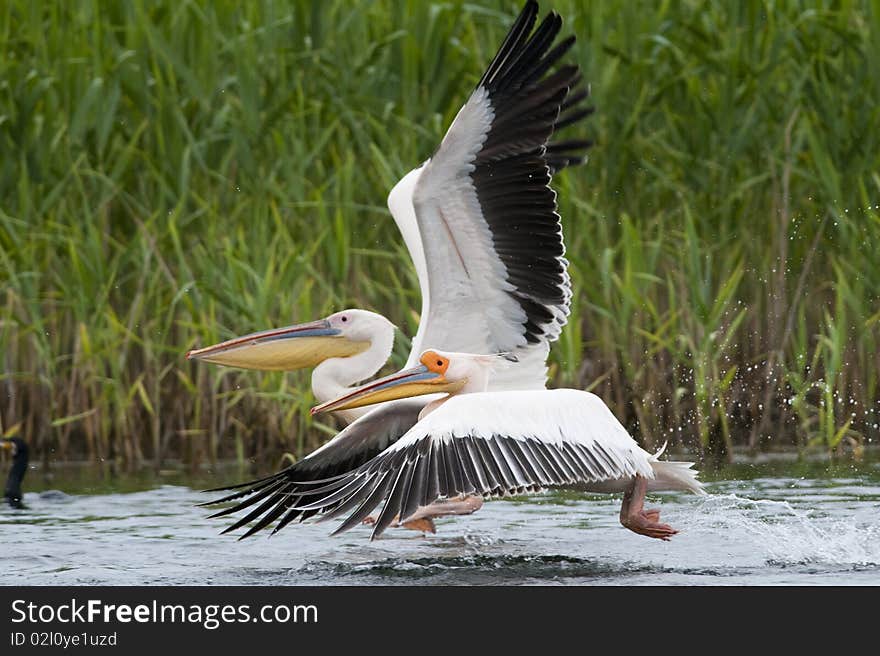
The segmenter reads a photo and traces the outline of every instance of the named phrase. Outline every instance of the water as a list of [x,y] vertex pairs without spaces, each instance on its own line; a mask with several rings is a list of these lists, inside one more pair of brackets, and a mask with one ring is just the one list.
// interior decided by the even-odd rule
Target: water
[[[668,543],[633,535],[618,524],[619,496],[550,493],[522,499],[490,501],[473,516],[438,520],[436,536],[391,529],[371,543],[367,526],[330,538],[333,523],[290,526],[272,538],[259,536],[241,542],[218,533],[226,524],[223,519],[208,520],[206,509],[194,506],[206,498],[198,488],[239,479],[218,474],[193,486],[129,479],[65,487],[90,492],[70,495],[25,493],[26,510],[0,509],[0,579],[4,584],[39,585],[211,584],[252,585],[417,584],[764,585],[879,585],[880,577],[880,462],[852,467],[784,465],[736,467],[707,484],[709,496],[702,498],[680,494],[653,494],[650,507],[661,507],[662,519],[682,531]],[[28,480],[31,490],[52,486],[35,475]]]

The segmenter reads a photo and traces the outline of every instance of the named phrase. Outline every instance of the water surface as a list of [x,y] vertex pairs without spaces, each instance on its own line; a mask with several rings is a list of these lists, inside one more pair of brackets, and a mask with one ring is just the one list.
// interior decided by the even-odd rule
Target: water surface
[[[650,497],[650,506],[662,509],[662,519],[682,531],[668,543],[645,538],[621,528],[617,519],[621,497],[553,492],[521,499],[491,501],[473,516],[438,520],[436,536],[390,529],[379,539],[370,543],[368,527],[359,527],[338,537],[329,537],[335,523],[291,525],[272,538],[258,536],[239,542],[234,536],[218,534],[227,522],[207,519],[208,511],[195,505],[206,499],[200,488],[239,480],[237,476],[217,473],[193,480],[176,473],[166,477],[89,479],[87,474],[46,482],[35,473],[26,480],[25,510],[0,509],[0,578],[5,584],[58,585],[194,584],[295,585],[428,584],[753,585],[879,585],[880,577],[880,463],[837,466],[797,463],[774,463],[731,468],[707,483],[708,496],[700,498],[683,494],[658,494]],[[39,493],[46,487],[60,487],[76,494]]]

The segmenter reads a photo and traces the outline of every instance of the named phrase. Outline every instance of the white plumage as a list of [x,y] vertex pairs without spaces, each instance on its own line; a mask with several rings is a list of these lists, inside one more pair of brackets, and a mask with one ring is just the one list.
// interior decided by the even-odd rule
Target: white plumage
[[[388,207],[406,244],[418,277],[422,299],[419,328],[413,342],[408,364],[416,362],[424,346],[469,353],[511,353],[516,362],[493,377],[489,390],[540,390],[545,387],[550,344],[557,339],[570,311],[571,287],[555,193],[550,186],[553,172],[584,162],[589,140],[553,141],[556,131],[585,119],[592,111],[581,104],[590,95],[577,66],[559,64],[574,42],[574,36],[555,43],[563,21],[551,11],[536,29],[538,3],[528,0],[472,94],[461,108],[433,156],[399,180],[388,196]],[[340,475],[362,465],[400,437],[416,420],[415,408],[425,399],[391,403],[368,412],[356,407],[344,411],[344,419],[356,419],[327,444],[277,475],[226,489],[242,489],[216,502],[242,499],[219,516],[252,506],[256,507],[229,530],[258,518],[248,535],[279,519],[276,531],[289,522],[310,516],[296,500],[313,481]],[[357,354],[330,358],[316,366],[312,380],[314,393],[321,402],[377,372],[390,354],[389,329],[383,318],[345,310],[308,326],[310,331],[330,331],[325,343],[339,347],[342,339],[370,345]],[[223,364],[247,367],[247,351],[265,347],[260,334],[243,346],[240,339],[229,341],[234,354],[210,346],[190,355]],[[375,340],[355,335],[353,321],[376,332]],[[269,340],[284,339],[283,331],[270,331]],[[291,339],[302,333],[301,327],[290,328]]]
[[[685,490],[700,494],[703,489],[691,468],[692,463],[662,461],[639,446],[600,398],[591,393],[573,389],[485,392],[493,363],[485,356],[429,350],[422,354],[420,366],[390,375],[328,405],[327,410],[391,394],[406,396],[410,388],[417,394],[424,393],[427,380],[445,386],[460,382],[447,400],[427,407],[414,427],[369,462],[321,487],[311,489],[298,500],[301,512],[321,512],[326,520],[349,513],[337,533],[359,524],[380,503],[385,502],[372,533],[377,536],[398,517],[402,523],[439,501],[474,496],[486,498],[558,488],[598,492],[631,492],[640,480],[644,490]],[[640,506],[626,517],[640,522],[639,531],[667,540],[675,530],[656,522],[656,517],[642,517]]]
[[[492,389],[544,389],[549,349],[568,319],[571,291],[561,226],[550,176],[560,169],[584,162],[589,140],[554,141],[557,131],[591,114],[582,104],[589,94],[576,65],[559,65],[575,40],[572,36],[555,45],[563,21],[552,11],[535,30],[538,3],[528,1],[473,92],[461,108],[432,157],[402,177],[388,195],[387,204],[404,241],[417,274],[422,300],[419,326],[413,341],[408,363],[415,362],[425,345],[459,352],[488,353],[507,352],[515,354],[519,363],[494,380]],[[333,336],[313,337],[317,346],[305,353],[303,335],[315,335],[315,323],[265,331],[190,352],[189,356],[224,365],[279,370],[313,367],[312,390],[321,403],[380,371],[390,354],[395,330],[385,318],[362,310],[344,310],[322,321],[332,324]],[[366,346],[354,356],[339,347],[347,339]],[[324,362],[315,363],[317,347],[327,347]],[[365,413],[354,409],[341,417],[349,422]]]

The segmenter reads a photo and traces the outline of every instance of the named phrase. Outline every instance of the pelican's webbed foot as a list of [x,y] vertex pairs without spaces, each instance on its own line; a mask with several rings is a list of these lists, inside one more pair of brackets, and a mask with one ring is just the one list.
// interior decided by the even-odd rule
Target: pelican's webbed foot
[[647,487],[646,478],[637,475],[624,495],[620,513],[620,521],[623,526],[636,533],[649,537],[668,541],[674,535],[679,532],[667,524],[659,523],[660,511],[656,509],[645,510],[643,506]]

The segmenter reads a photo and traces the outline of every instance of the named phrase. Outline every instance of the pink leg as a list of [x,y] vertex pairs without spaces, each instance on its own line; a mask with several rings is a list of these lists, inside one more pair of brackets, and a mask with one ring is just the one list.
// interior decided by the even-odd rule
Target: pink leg
[[[399,523],[399,516],[395,516],[390,525],[391,527],[396,528],[401,527],[425,533],[436,533],[436,528],[434,522],[429,518],[421,518],[407,521],[402,524]],[[374,525],[376,521],[376,517],[370,516],[362,520],[362,524],[369,525]]]
[[[419,508],[402,523],[399,522],[400,518],[396,516],[391,527],[400,527],[425,532],[436,533],[436,528],[432,518],[451,515],[467,515],[479,510],[483,504],[482,496],[464,496],[456,499],[442,500]],[[377,520],[372,516],[365,519],[362,523],[371,525]]]
[[636,476],[632,484],[625,493],[620,513],[620,521],[623,526],[636,533],[650,537],[666,541],[679,532],[668,525],[659,522],[660,511],[656,509],[643,510],[643,507],[647,486],[645,477]]
[[433,503],[429,505],[418,508],[415,513],[406,518],[407,522],[425,517],[430,518],[452,515],[464,515],[471,514],[481,508],[483,504],[483,498],[480,496],[465,496],[457,498],[439,501]]

